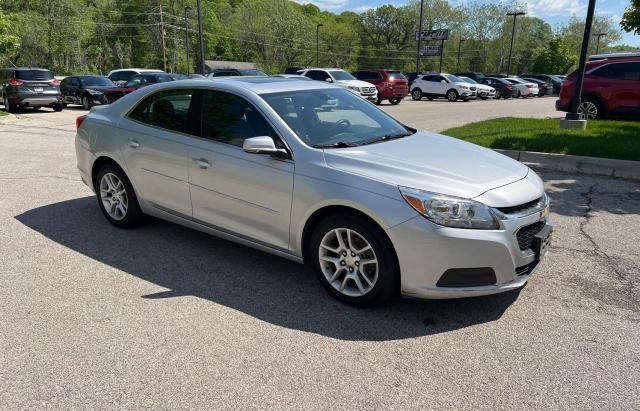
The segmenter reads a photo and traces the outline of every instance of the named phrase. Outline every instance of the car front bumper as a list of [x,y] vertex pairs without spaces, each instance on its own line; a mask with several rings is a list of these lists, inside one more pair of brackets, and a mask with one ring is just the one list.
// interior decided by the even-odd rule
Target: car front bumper
[[[419,298],[435,299],[442,298],[460,298],[494,294],[516,289],[523,286],[543,259],[546,251],[538,258],[532,249],[520,250],[516,235],[521,228],[540,222],[541,212],[521,218],[501,221],[503,228],[499,230],[476,230],[449,228],[436,225],[419,215],[386,231],[396,249],[401,272],[401,290],[404,295]],[[495,283],[475,286],[437,286],[439,281],[448,270],[471,270],[473,269],[491,269],[495,275]],[[544,227],[550,227],[550,223],[547,219]]]

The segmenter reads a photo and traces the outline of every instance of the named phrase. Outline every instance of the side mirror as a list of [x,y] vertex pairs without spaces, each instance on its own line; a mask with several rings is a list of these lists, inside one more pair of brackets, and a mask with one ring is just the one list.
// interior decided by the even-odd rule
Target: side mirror
[[332,83],[333,81],[333,79],[329,77],[328,79],[327,77],[325,81],[329,83]]
[[447,83],[446,80],[441,80],[442,85],[443,84],[446,84]]
[[248,153],[259,154],[265,154],[270,155],[274,157],[281,158],[288,158],[288,154],[286,150],[277,148],[274,141],[271,137],[267,136],[259,136],[245,139],[243,143],[243,150]]

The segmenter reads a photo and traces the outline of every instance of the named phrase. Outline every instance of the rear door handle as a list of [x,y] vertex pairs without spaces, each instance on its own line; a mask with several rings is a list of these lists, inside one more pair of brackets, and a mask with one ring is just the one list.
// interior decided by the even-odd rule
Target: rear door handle
[[130,147],[135,149],[139,147],[140,146],[139,142],[138,142],[135,140],[131,140],[129,143],[129,145]]
[[207,160],[203,158],[197,159],[198,158],[194,158],[193,161],[195,163],[202,169],[207,169],[211,167],[211,163]]

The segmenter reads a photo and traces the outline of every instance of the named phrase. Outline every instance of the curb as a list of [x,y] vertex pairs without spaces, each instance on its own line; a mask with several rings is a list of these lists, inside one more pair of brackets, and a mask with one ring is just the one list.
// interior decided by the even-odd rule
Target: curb
[[550,153],[543,153],[511,150],[493,149],[495,151],[526,164],[541,169],[562,171],[566,172],[583,174],[605,176],[622,178],[634,180],[640,180],[640,161],[635,161],[611,159],[593,157],[569,155]]

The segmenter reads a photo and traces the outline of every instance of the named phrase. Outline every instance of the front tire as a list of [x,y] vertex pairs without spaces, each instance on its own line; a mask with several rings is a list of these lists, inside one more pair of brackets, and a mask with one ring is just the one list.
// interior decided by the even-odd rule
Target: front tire
[[90,110],[92,105],[91,102],[91,101],[86,95],[82,97],[82,105],[83,109],[88,110]]
[[61,112],[63,109],[63,107],[61,103],[57,103],[52,106],[54,112]]
[[121,168],[114,164],[106,164],[99,170],[95,183],[95,189],[99,205],[106,219],[112,224],[120,228],[132,228],[140,225],[143,221],[143,215],[133,188],[128,178]]
[[394,105],[398,105],[402,100],[402,98],[394,98],[389,100],[390,104]]
[[422,99],[422,92],[418,87],[411,92],[412,99],[418,101]]
[[326,218],[318,224],[311,237],[308,255],[320,282],[330,294],[339,300],[352,305],[361,306],[370,306],[382,304],[397,294],[399,281],[399,272],[392,246],[382,230],[365,219],[356,215],[344,214],[336,214]]
[[455,102],[458,98],[458,94],[456,90],[449,90],[446,96],[448,101],[453,102]]

